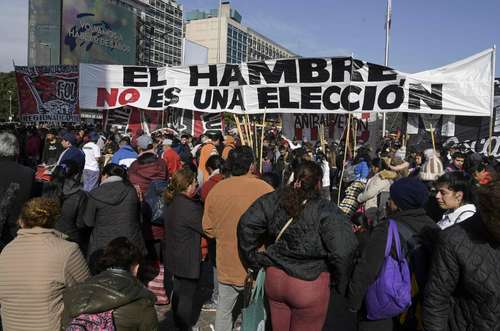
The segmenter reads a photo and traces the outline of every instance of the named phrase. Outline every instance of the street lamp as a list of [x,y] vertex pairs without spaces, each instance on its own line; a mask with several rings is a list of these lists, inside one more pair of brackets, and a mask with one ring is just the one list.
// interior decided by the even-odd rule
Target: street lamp
[[52,63],[51,58],[51,44],[47,43],[40,43],[42,42],[39,43],[41,47],[42,46],[48,47],[49,51],[49,65],[53,64]]
[[13,117],[12,112],[12,94],[13,92],[9,90],[8,89],[9,99],[9,121],[12,121]]

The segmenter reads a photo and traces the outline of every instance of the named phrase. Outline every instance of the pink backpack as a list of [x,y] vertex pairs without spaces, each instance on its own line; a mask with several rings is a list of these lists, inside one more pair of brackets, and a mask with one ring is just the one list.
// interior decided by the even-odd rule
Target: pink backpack
[[94,314],[81,314],[73,319],[65,330],[68,331],[116,331],[113,321],[112,310]]

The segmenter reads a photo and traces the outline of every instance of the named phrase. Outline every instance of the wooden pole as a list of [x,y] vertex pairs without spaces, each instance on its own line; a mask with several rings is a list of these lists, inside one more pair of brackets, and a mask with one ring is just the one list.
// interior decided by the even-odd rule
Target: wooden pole
[[340,176],[338,195],[338,204],[340,204],[340,199],[344,174],[346,160],[347,158],[347,152],[349,143],[350,129],[352,114],[349,114],[348,121],[348,125],[346,135],[345,148],[343,161],[342,165],[341,178]]
[[250,142],[248,126],[246,120],[246,118],[243,114],[242,119],[243,130],[245,135],[246,145],[251,146]]
[[357,141],[357,129],[358,123],[355,117],[352,119],[354,127],[353,138],[353,157],[354,159],[356,155]]
[[436,152],[435,138],[434,133],[434,129],[432,125],[433,124],[430,124],[430,128],[432,143],[434,152]]
[[320,142],[321,150],[324,154],[326,153],[325,144],[324,124],[320,124],[320,129],[319,127],[320,133],[319,138],[320,136]]
[[241,128],[241,124],[239,118],[236,114],[233,114],[235,122],[237,126],[237,130],[240,137],[240,140],[242,145],[246,145],[245,141]]
[[260,147],[260,161],[259,170],[262,175],[263,163],[263,143],[265,131],[266,112],[264,109],[264,111],[262,125],[261,130],[262,130],[261,134]]
[[252,134],[249,115],[247,114],[245,114],[246,123],[248,135],[247,138],[251,147],[254,148],[254,144]]

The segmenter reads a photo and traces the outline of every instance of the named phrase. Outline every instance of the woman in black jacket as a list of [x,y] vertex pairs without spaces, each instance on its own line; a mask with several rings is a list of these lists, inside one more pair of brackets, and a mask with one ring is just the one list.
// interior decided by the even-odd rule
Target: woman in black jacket
[[478,208],[479,212],[467,220],[440,232],[423,301],[423,315],[425,331],[460,330],[470,330],[479,331],[500,330],[500,210],[498,206],[500,199],[500,181],[496,181],[478,189]]
[[85,226],[93,228],[91,232],[87,256],[89,261],[90,270],[94,273],[98,271],[95,267],[95,263],[98,257],[110,241],[118,237],[125,237],[135,244],[144,254],[146,253],[144,241],[140,226],[139,206],[139,202],[135,188],[128,182],[126,170],[121,166],[113,164],[109,164],[104,167],[101,179],[101,183],[99,187],[89,192],[87,202],[82,215],[81,220]]
[[142,252],[126,238],[120,237],[111,241],[105,249],[98,262],[102,272],[84,282],[69,288],[65,291],[63,298],[64,302],[63,325],[86,325],[96,321],[91,315],[105,314],[111,311],[113,323],[117,331],[152,331],[159,330],[157,316],[154,306],[155,298],[137,278],[137,273],[142,256]]
[[85,192],[82,190],[82,186],[80,182],[81,178],[81,170],[76,162],[70,160],[66,160],[52,170],[52,181],[48,183],[44,191],[43,196],[55,198],[60,202],[61,208],[61,214],[54,228],[59,231],[67,235],[69,240],[78,243],[84,254],[88,239],[88,235],[85,229],[79,229],[77,225],[77,220],[79,215],[82,211],[86,198]]
[[[392,184],[390,190],[390,198],[388,202],[388,218],[396,221],[403,253],[410,263],[410,270],[415,276],[421,291],[424,287],[428,270],[428,262],[427,257],[431,256],[434,239],[439,229],[433,220],[428,217],[423,208],[428,198],[428,191],[425,185],[416,178],[401,178]],[[374,228],[355,266],[347,293],[347,303],[350,310],[358,312],[360,331],[390,331],[395,329],[396,321],[390,318],[381,320],[368,320],[364,302],[368,288],[375,282],[384,262],[389,223],[384,221]],[[398,319],[397,323],[403,322],[402,330],[420,330],[415,310],[421,294],[414,292],[410,309],[405,319]]]
[[[325,320],[330,294],[330,270],[337,286],[341,292],[347,282],[349,270],[357,244],[355,236],[352,231],[352,225],[336,206],[320,196],[322,173],[320,166],[311,161],[305,161],[294,171],[294,182],[281,190],[267,194],[258,199],[242,216],[237,228],[238,244],[241,255],[251,269],[256,270],[262,267],[266,268],[265,291],[270,304],[272,326],[274,331],[289,330],[321,330]],[[262,241],[268,239],[271,243],[264,252],[258,251]],[[280,231],[283,235],[277,240]]]
[[203,212],[201,202],[195,199],[197,184],[195,173],[188,168],[183,168],[172,175],[171,181],[165,193],[165,199],[168,205],[164,213],[165,235],[165,265],[173,276],[172,311],[176,327],[182,331],[190,330],[195,323],[200,310],[195,306],[198,283],[200,276],[202,220]]

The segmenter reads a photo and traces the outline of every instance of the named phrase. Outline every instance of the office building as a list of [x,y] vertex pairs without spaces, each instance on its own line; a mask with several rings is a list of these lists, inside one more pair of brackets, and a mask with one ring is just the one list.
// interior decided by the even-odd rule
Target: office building
[[173,0],[30,0],[29,9],[28,65],[38,65],[77,64],[81,62],[109,64],[139,64],[156,66],[171,65],[180,65],[182,57],[182,6]]
[[230,7],[230,3],[226,1],[221,3],[219,16],[219,9],[213,9],[206,11],[196,10],[186,13],[184,26],[186,38],[202,45],[208,48],[208,63],[237,63],[260,60],[296,57],[297,55],[280,45],[249,27],[242,25],[242,15],[236,10]]

